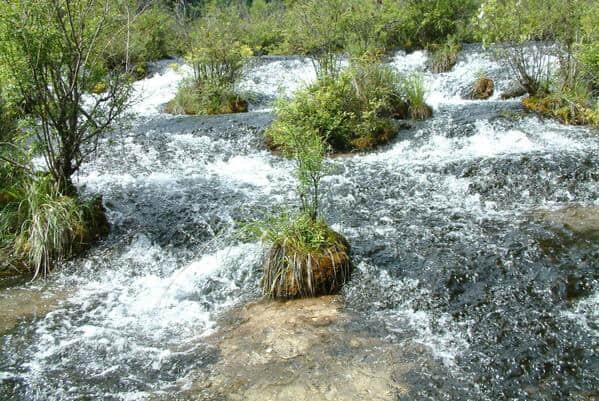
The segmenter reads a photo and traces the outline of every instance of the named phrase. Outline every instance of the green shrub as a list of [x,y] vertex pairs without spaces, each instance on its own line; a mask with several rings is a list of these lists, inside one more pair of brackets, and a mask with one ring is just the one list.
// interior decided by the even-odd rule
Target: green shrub
[[595,4],[594,6],[588,8],[582,19],[583,34],[582,39],[578,46],[577,53],[577,57],[583,65],[590,84],[595,90],[597,92],[599,92],[599,26],[597,22],[599,19],[599,4]]
[[208,80],[198,84],[195,80],[189,80],[182,83],[174,99],[168,102],[165,107],[165,111],[172,114],[185,114],[189,115],[208,114],[223,114],[243,112],[247,112],[248,108],[247,102],[238,96],[232,89],[230,85],[222,85]]
[[251,49],[242,42],[243,35],[242,20],[238,10],[232,7],[225,9],[217,7],[209,7],[206,12],[197,22],[191,34],[191,48],[186,56],[186,60],[190,63],[193,68],[195,81],[199,83],[209,81],[214,84],[233,86],[241,77],[245,66],[252,53]]
[[304,132],[316,132],[335,151],[345,151],[370,149],[382,143],[388,142],[395,134],[394,118],[405,118],[407,114],[407,107],[401,88],[401,81],[397,73],[390,68],[379,63],[355,64],[336,78],[324,78],[305,89],[297,92],[292,100],[282,99],[276,102],[275,107],[276,120],[266,133],[274,147],[286,148],[287,144],[286,132],[293,130]]
[[433,46],[431,56],[430,54],[428,63],[430,68],[433,73],[438,73],[447,72],[451,70],[457,61],[461,46],[455,37],[451,35],[446,42],[441,45]]
[[166,105],[166,111],[175,114],[216,114],[240,112],[247,112],[247,102],[235,93],[235,83],[241,78],[246,64],[252,53],[251,49],[242,43],[243,32],[241,16],[238,8],[233,7],[225,8],[210,6],[206,10],[204,15],[198,20],[191,34],[191,48],[185,57],[193,68],[193,78],[181,85],[175,98]]
[[334,231],[321,219],[314,220],[302,214],[295,216],[286,215],[266,221],[256,232],[256,236],[271,246],[269,253],[265,261],[262,282],[263,294],[269,298],[285,299],[330,294],[338,292],[342,286],[350,277],[352,266],[349,256],[350,248],[346,240],[340,235]]
[[399,21],[399,32],[401,44],[407,48],[426,48],[433,44],[439,44],[445,42],[449,36],[461,32],[477,10],[479,1],[475,0],[406,0],[393,2],[397,8],[397,21]]
[[[580,67],[574,53],[583,35],[582,21],[590,3],[586,0],[573,0],[565,2],[558,0],[487,0],[481,7],[479,16],[476,20],[476,25],[484,45],[492,45],[496,56],[507,63],[522,86],[533,96],[546,94],[552,90],[551,85],[564,89],[577,85],[580,79]],[[557,57],[559,65],[556,83],[552,75],[552,57]]]
[[286,50],[284,30],[285,24],[285,8],[283,4],[279,2],[267,2],[264,0],[254,0],[248,9],[244,21],[244,33],[243,43],[249,47],[255,55],[259,55],[278,54]]
[[57,184],[47,175],[35,179],[23,178],[13,184],[10,190],[4,193],[6,197],[0,205],[2,212],[0,216],[0,249],[3,255],[0,259],[1,270],[11,269],[16,271],[27,269],[35,276],[46,275],[55,264],[71,256],[85,244],[107,232],[108,224],[105,219],[101,205],[97,200],[84,205],[76,198],[62,195]]
[[148,62],[166,58],[177,52],[180,46],[175,18],[165,8],[155,5],[140,9],[131,1],[111,3],[110,18],[109,22],[110,28],[101,38],[101,42],[98,46],[105,64],[98,68],[98,82],[110,71],[117,70],[122,71],[127,69],[135,79],[140,79],[146,76],[148,72],[147,66]]
[[343,49],[346,39],[346,21],[349,11],[348,2],[344,0],[307,0],[294,2],[287,15],[286,40],[289,46],[289,50],[297,54],[304,55],[311,57],[318,77],[336,76],[340,70],[338,53]]

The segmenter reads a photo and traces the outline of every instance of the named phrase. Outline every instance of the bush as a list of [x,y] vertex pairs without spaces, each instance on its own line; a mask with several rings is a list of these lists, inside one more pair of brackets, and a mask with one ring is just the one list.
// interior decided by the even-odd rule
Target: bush
[[76,251],[99,236],[107,232],[108,224],[104,216],[101,204],[98,200],[83,205],[77,198],[62,195],[58,186],[50,176],[42,176],[35,179],[23,178],[13,184],[9,190],[3,193],[5,198],[0,204],[2,211],[0,218],[0,247],[3,256],[0,260],[0,268],[18,271],[29,270],[35,277],[41,274],[46,275],[56,263],[69,257]]
[[[494,50],[498,58],[505,61],[512,70],[521,85],[533,96],[550,92],[553,83],[562,90],[578,84],[580,76],[580,66],[574,54],[578,42],[582,36],[582,18],[590,3],[586,0],[573,0],[565,2],[558,0],[487,0],[482,6],[476,24],[484,44],[489,45],[494,44]],[[552,82],[552,61],[554,57],[558,60],[557,74],[560,82]]]
[[452,36],[442,45],[433,46],[431,54],[428,61],[429,67],[433,73],[449,72],[453,67],[456,64],[461,47],[456,38]]
[[475,0],[405,0],[400,2],[394,1],[396,10],[399,27],[400,43],[407,48],[426,48],[433,44],[439,44],[445,42],[449,36],[461,32],[477,10],[479,1]]
[[175,98],[168,102],[165,107],[165,111],[172,114],[185,114],[189,115],[206,114],[223,114],[243,112],[247,112],[248,108],[247,102],[234,93],[229,85],[222,85],[208,81],[199,84],[192,80],[183,82],[176,94]]
[[292,52],[311,57],[318,77],[336,76],[340,70],[338,53],[343,49],[347,32],[345,23],[349,12],[348,2],[344,0],[308,0],[306,1],[298,1],[294,3],[288,13],[286,40]]
[[285,25],[285,8],[283,4],[279,2],[267,2],[264,0],[254,0],[248,10],[244,22],[244,36],[243,43],[249,47],[255,55],[263,55],[284,53],[286,49],[284,29]]
[[397,73],[390,68],[381,64],[364,63],[355,65],[336,78],[323,78],[307,88],[296,93],[292,100],[280,99],[275,105],[276,120],[266,133],[274,147],[288,147],[286,133],[290,130],[305,132],[316,132],[335,151],[345,151],[370,149],[379,144],[387,142],[396,134],[392,118],[406,118],[407,108],[401,88],[401,81]]
[[250,48],[242,44],[241,39],[243,35],[239,10],[233,7],[227,9],[211,6],[197,23],[191,35],[192,41],[192,46],[185,59],[193,66],[193,79],[185,82],[181,85],[175,98],[166,105],[166,111],[175,114],[216,114],[240,112],[247,112],[247,102],[235,93],[235,84],[242,76],[246,64],[252,53]]
[[599,3],[593,6],[588,8],[586,13],[582,18],[583,36],[577,50],[577,56],[583,65],[585,70],[586,76],[590,84],[595,91],[599,93],[599,26],[597,22],[599,19]]
[[[138,12],[137,6],[130,2],[112,4],[113,9],[110,23],[111,29],[103,36],[102,57],[105,61],[104,70],[99,72],[100,77],[108,71],[117,70],[131,72],[136,79],[141,79],[148,74],[147,63],[166,58],[177,52],[179,46],[175,19],[166,9],[159,6],[153,6],[145,8]],[[113,32],[119,32],[116,37]]]
[[185,58],[193,68],[195,82],[202,83],[208,81],[214,84],[231,86],[241,78],[245,65],[252,54],[251,49],[242,43],[243,34],[241,17],[238,9],[230,7],[226,9],[211,7],[206,10],[206,14],[199,19],[191,34],[191,48]]

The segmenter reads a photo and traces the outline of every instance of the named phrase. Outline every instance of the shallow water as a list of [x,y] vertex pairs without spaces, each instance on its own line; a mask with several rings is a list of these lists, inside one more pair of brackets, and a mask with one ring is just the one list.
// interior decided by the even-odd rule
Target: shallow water
[[[347,309],[358,315],[362,330],[372,330],[389,343],[422,348],[441,369],[424,365],[403,379],[410,387],[401,400],[590,400],[599,388],[598,319],[599,243],[595,234],[573,232],[562,222],[545,218],[543,213],[574,205],[595,210],[599,205],[599,137],[596,131],[565,126],[524,113],[517,100],[499,101],[497,93],[488,101],[463,100],[458,96],[482,68],[494,79],[497,92],[508,87],[510,74],[476,47],[468,47],[451,73],[432,75],[426,71],[424,53],[398,54],[389,61],[399,72],[422,71],[429,88],[428,100],[436,110],[434,118],[401,131],[391,144],[375,152],[330,160],[334,173],[325,179],[323,214],[352,244],[357,270],[344,292]],[[0,398],[10,400],[139,400],[178,397],[201,372],[208,372],[220,355],[203,340],[215,330],[218,315],[259,296],[260,245],[242,243],[235,232],[240,222],[259,217],[278,207],[295,205],[293,163],[267,152],[260,134],[273,118],[269,112],[209,117],[173,117],[161,113],[160,108],[173,94],[187,70],[162,62],[156,75],[135,85],[139,96],[131,126],[108,140],[95,161],[84,166],[76,181],[85,193],[102,193],[113,228],[109,237],[80,258],[66,264],[44,284],[55,293],[66,294],[42,314],[24,315],[0,339]],[[308,60],[290,58],[261,61],[240,86],[262,95],[252,109],[263,110],[277,93],[287,94],[315,78]]]

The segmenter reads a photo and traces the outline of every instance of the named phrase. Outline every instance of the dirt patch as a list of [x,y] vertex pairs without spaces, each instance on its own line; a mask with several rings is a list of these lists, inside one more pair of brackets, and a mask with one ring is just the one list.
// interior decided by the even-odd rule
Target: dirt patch
[[396,344],[386,343],[379,337],[360,330],[352,329],[352,316],[343,310],[341,300],[337,295],[282,302],[258,302],[234,310],[221,320],[221,330],[209,338],[209,342],[220,350],[221,357],[210,373],[195,381],[192,392],[194,399],[259,401],[280,400],[309,401],[340,400],[395,400],[399,396],[407,393],[407,386],[399,380],[412,367],[412,363],[397,363],[407,353]]

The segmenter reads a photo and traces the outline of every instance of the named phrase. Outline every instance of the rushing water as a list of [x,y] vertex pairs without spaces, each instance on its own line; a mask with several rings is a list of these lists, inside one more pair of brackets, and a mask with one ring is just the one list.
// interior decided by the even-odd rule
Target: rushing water
[[[423,72],[429,88],[428,101],[435,109],[435,118],[401,131],[392,144],[376,152],[331,160],[333,174],[325,179],[324,214],[352,244],[357,270],[344,292],[347,307],[363,317],[364,326],[378,327],[390,342],[423,345],[443,369],[416,368],[406,380],[412,385],[407,400],[587,400],[599,398],[598,318],[599,242],[596,232],[575,232],[542,216],[570,205],[599,210],[599,136],[589,129],[568,127],[524,113],[517,100],[499,101],[498,93],[510,86],[510,74],[475,47],[465,50],[453,72],[435,75]],[[84,193],[102,193],[113,228],[109,238],[78,259],[66,264],[48,282],[45,288],[63,299],[41,315],[28,315],[0,338],[0,400],[140,400],[175,396],[188,387],[193,375],[218,360],[218,351],[201,340],[215,329],[215,316],[237,304],[257,298],[261,246],[241,242],[235,234],[236,223],[261,216],[281,206],[294,204],[293,163],[267,152],[260,134],[273,118],[268,111],[213,117],[172,117],[160,113],[160,106],[172,97],[178,83],[190,71],[160,62],[155,75],[136,84],[138,97],[131,126],[107,140],[96,161],[86,165],[76,179]],[[248,75],[241,88],[257,94],[254,110],[267,110],[269,102],[279,94],[287,95],[315,78],[309,60],[284,58],[263,60]],[[495,80],[496,94],[488,101],[463,101],[458,94],[484,70]],[[425,69],[425,54],[418,52],[408,55],[399,52],[389,63],[403,73]]]

